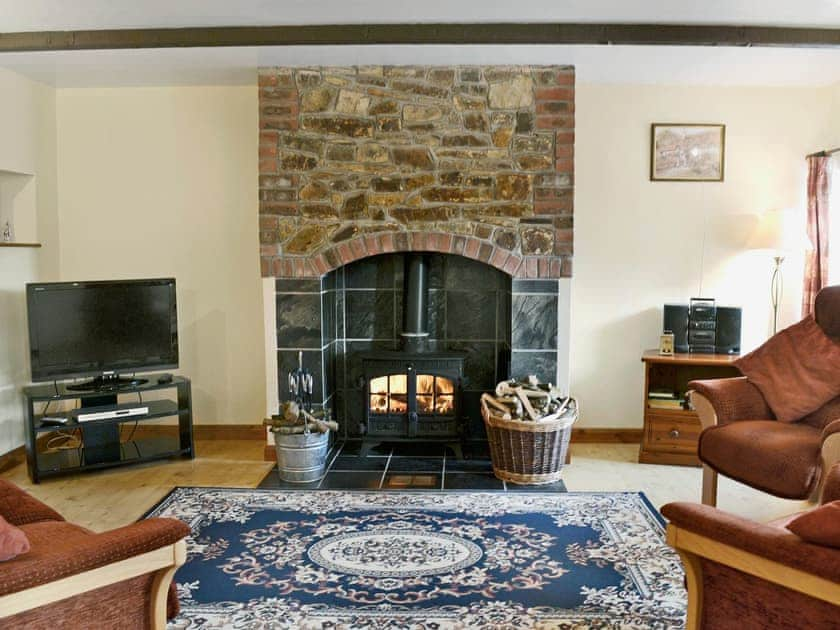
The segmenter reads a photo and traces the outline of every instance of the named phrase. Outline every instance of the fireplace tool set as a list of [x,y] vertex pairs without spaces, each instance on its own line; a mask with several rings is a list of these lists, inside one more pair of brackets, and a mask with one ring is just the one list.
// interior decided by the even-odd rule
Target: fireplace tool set
[[286,435],[318,433],[327,433],[331,428],[334,432],[338,430],[338,424],[330,419],[330,410],[326,407],[320,410],[313,410],[313,403],[314,379],[312,373],[303,366],[303,352],[298,353],[298,367],[288,373],[287,377],[289,400],[281,403],[279,413],[265,420],[263,424],[270,427],[275,434]]

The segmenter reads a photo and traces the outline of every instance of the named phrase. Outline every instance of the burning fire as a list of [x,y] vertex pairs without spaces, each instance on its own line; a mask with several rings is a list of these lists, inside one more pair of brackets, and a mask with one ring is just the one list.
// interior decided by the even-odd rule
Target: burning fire
[[[370,383],[370,408],[372,413],[385,414],[403,414],[408,412],[408,383],[405,373],[373,378]],[[417,411],[422,414],[435,414],[444,415],[451,414],[454,410],[454,384],[451,380],[438,376],[424,374],[416,376]]]

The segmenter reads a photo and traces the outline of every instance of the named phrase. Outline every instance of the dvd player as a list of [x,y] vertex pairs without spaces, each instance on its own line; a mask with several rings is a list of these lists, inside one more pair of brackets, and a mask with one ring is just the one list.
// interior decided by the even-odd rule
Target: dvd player
[[150,412],[148,406],[141,406],[139,407],[123,408],[84,413],[79,413],[76,417],[78,422],[84,422],[139,416],[146,415]]

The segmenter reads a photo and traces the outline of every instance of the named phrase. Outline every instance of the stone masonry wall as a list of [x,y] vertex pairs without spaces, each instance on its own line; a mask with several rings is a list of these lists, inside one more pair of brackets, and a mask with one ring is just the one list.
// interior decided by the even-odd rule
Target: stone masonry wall
[[260,139],[260,236],[263,277],[318,277],[349,262],[375,254],[403,251],[431,251],[460,254],[492,265],[517,278],[566,278],[572,275],[574,109],[574,69],[570,66],[366,66],[362,67],[261,68],[259,73]]

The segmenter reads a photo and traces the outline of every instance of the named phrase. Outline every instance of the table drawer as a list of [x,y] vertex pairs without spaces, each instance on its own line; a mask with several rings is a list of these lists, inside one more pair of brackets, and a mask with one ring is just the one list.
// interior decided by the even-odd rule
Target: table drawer
[[701,429],[699,419],[692,415],[688,416],[684,414],[650,413],[647,418],[646,425],[646,439],[647,447],[651,449],[673,451],[678,451],[696,453],[698,440]]

